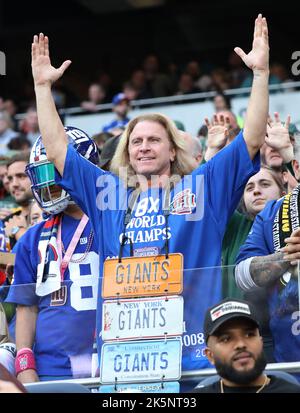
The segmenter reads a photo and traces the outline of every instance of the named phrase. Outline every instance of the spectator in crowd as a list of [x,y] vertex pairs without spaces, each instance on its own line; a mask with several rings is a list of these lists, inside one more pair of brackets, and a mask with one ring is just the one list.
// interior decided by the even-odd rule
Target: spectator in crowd
[[249,73],[249,70],[243,65],[241,61],[238,57],[235,52],[230,52],[228,59],[228,65],[230,69],[230,75],[231,79],[230,83],[232,88],[239,88]]
[[[206,124],[203,124],[199,129],[197,133],[197,137],[200,141],[202,147],[202,151],[204,155],[205,154],[207,149],[207,145],[208,129]],[[204,162],[204,159],[203,160]]]
[[[29,215],[30,205],[32,198],[32,194],[30,186],[30,181],[25,172],[29,157],[29,153],[22,153],[14,156],[8,161],[7,178],[9,190],[17,206],[16,208],[11,209],[9,214],[2,219],[0,227],[0,249],[4,252],[8,252],[12,250],[20,239],[25,233],[29,226]],[[5,310],[11,333],[14,337],[15,307],[8,303],[4,303]],[[3,291],[3,298],[7,295],[11,281],[11,275],[3,268],[1,269],[5,271],[5,281],[3,284],[5,291]]]
[[97,109],[97,105],[99,105],[104,102],[105,96],[105,91],[100,83],[93,83],[89,86],[88,91],[88,100],[81,102],[81,107],[86,110],[91,112],[95,112],[99,109]]
[[131,102],[133,100],[137,99],[138,94],[137,89],[132,85],[133,84],[129,81],[123,84],[122,92],[120,93],[124,93],[124,94],[128,99]]
[[122,93],[117,93],[119,94],[115,95],[112,101],[113,107],[112,109],[116,116],[117,117],[103,127],[102,131],[107,132],[114,133],[114,130],[122,128],[127,125],[130,119],[127,115],[130,109],[130,103],[126,95]]
[[33,144],[39,135],[39,130],[37,114],[36,109],[32,107],[31,107],[27,109],[24,119],[21,121],[19,126],[20,130],[29,141],[30,141],[31,145]]
[[289,133],[290,139],[293,145],[295,144],[295,141],[298,136],[298,139],[300,135],[300,131],[299,131],[294,123],[290,123],[289,128]]
[[[288,192],[292,191],[298,184],[294,176],[293,170],[290,162],[293,158],[293,146],[295,130],[295,125],[290,123],[290,116],[287,117],[286,123],[287,127],[285,127],[280,123],[279,114],[275,112],[273,120],[269,115],[267,134],[266,142],[264,144],[261,149],[261,159],[263,163],[275,170],[288,187]],[[272,130],[273,142],[276,138],[280,142],[285,142],[285,148],[283,148],[279,151],[274,147],[270,146],[267,142],[268,134],[270,130]]]
[[97,79],[97,83],[99,83],[105,91],[106,93],[106,99],[104,100],[110,101],[114,95],[115,91],[113,88],[113,83],[112,78],[109,73],[105,72],[106,71],[101,71],[98,76]]
[[264,343],[264,349],[268,362],[275,362],[273,354],[273,340],[269,325],[269,317],[266,291],[259,291],[244,293],[241,289],[237,287],[234,278],[234,265],[239,249],[246,239],[250,231],[255,218],[264,208],[268,201],[280,199],[286,193],[282,181],[276,172],[266,166],[262,166],[259,172],[250,178],[245,188],[242,203],[245,214],[235,211],[228,224],[222,245],[222,255],[223,297],[228,297],[243,298],[252,303],[256,311],[256,316],[260,324]]
[[275,376],[268,376],[264,371],[267,362],[263,351],[262,338],[259,331],[260,327],[255,316],[255,312],[251,305],[245,301],[228,298],[208,309],[205,316],[204,333],[207,346],[205,350],[206,355],[212,364],[214,364],[219,375],[220,379],[213,384],[195,389],[192,393],[300,393],[300,386]]
[[223,92],[224,91],[228,89],[230,89],[230,78],[229,74],[225,69],[221,68],[217,68],[213,70],[212,70],[211,74],[212,84],[212,89],[215,90]]
[[142,68],[145,74],[146,84],[146,89],[147,93],[153,97],[169,96],[174,93],[171,82],[169,78],[166,74],[160,72],[159,64],[159,60],[157,56],[153,54],[149,54],[151,55],[146,56],[143,62]]
[[202,145],[199,139],[186,132],[181,132],[181,135],[185,141],[186,145],[186,149],[187,151],[192,157],[195,161],[195,165],[194,168],[196,169],[201,163],[203,159]]
[[9,150],[16,151],[23,151],[27,152],[30,151],[32,145],[31,143],[26,136],[18,136],[16,137],[11,139],[7,146]]
[[[32,65],[40,127],[48,158],[53,161],[62,178],[56,182],[64,187],[90,217],[98,241],[102,275],[103,264],[108,257],[155,254],[164,257],[176,252],[184,255],[184,269],[205,268],[205,272],[185,271],[183,292],[184,302],[185,335],[200,338],[195,346],[183,346],[182,369],[189,370],[208,367],[207,360],[202,357],[202,323],[205,309],[221,298],[221,273],[213,267],[220,265],[221,243],[227,222],[242,196],[243,189],[250,176],[256,173],[259,168],[259,150],[264,141],[268,110],[268,58],[269,54],[267,21],[260,15],[256,18],[252,51],[248,55],[240,48],[234,49],[249,68],[255,73],[244,132],[209,162],[193,171],[193,164],[176,127],[168,118],[160,114],[144,114],[130,121],[120,141],[111,165],[112,174],[106,173],[77,154],[67,142],[64,128],[55,109],[51,94],[51,84],[62,75],[71,62],[66,60],[57,70],[52,66],[49,56],[48,38],[42,34],[34,37],[32,48]],[[107,195],[107,189],[100,188],[99,181],[103,184],[113,182],[113,195],[121,198],[113,199],[115,205],[130,205],[125,214],[123,209],[108,208],[104,200]],[[97,342],[100,350],[102,343],[98,326]],[[137,216],[145,218],[140,229]],[[102,307],[98,306],[100,320]],[[195,246],[192,255],[190,245]],[[127,191],[118,191],[125,186]],[[184,176],[189,175],[186,182]]]
[[99,165],[103,170],[109,171],[111,162],[114,156],[115,152],[120,140],[120,136],[113,136],[106,141],[103,147],[100,158]]
[[41,208],[37,201],[34,199],[31,203],[30,208],[29,221],[29,225],[32,226],[41,222],[45,220],[44,219],[43,214],[47,215]]
[[231,105],[230,98],[226,95],[220,92],[216,94],[213,99],[214,109],[216,113],[221,112],[227,111],[231,111]]
[[282,64],[278,62],[273,62],[270,66],[270,74],[276,78],[277,78],[280,83],[293,82],[293,78],[292,80],[289,76],[289,73],[285,66]]
[[14,100],[12,99],[6,99],[3,103],[3,108],[2,110],[6,111],[9,115],[11,119],[13,129],[16,130],[18,129],[18,124],[16,119],[15,116],[17,112],[18,108]]
[[24,154],[17,155],[11,158],[8,164],[7,178],[9,183],[9,192],[15,200],[19,207],[14,210],[10,215],[3,219],[6,236],[10,239],[10,248],[12,249],[15,244],[27,230],[29,222],[28,220],[29,208],[30,202],[32,198],[32,194],[30,186],[30,181],[26,174],[25,170],[29,159],[29,153],[22,153]]
[[[285,193],[282,176],[265,165],[258,173],[250,178],[245,188],[243,198],[244,214],[235,211],[228,224],[226,232],[223,240],[222,251],[222,257],[223,293],[223,297],[242,297],[242,291],[238,288],[234,282],[234,264],[239,249],[245,240],[250,230],[256,215],[261,212],[268,201],[281,198]],[[289,117],[284,125],[282,124],[278,114],[276,114],[274,121],[267,126],[268,136],[266,137],[269,147],[277,151],[288,161],[293,157],[292,146],[288,135],[289,121]],[[252,301],[259,310],[257,313],[261,324],[265,345],[265,349],[269,362],[274,361],[273,356],[273,347],[271,335],[268,325],[269,319],[268,312],[264,311],[264,307],[266,307],[266,294],[263,292],[255,294],[247,294],[245,298]],[[219,117],[215,116],[213,124],[208,124],[208,142],[209,146],[208,151],[214,149],[214,145],[226,138],[227,129],[224,121],[224,117]]]
[[[240,86],[242,88],[247,88],[251,86],[252,79],[252,75],[249,71],[248,73],[248,76],[244,79]],[[269,84],[272,85],[278,85],[281,83],[279,79],[276,75],[270,73],[269,80]]]
[[[141,69],[136,69],[132,74],[130,78],[130,82],[131,86],[135,89],[136,93],[134,100],[135,99],[147,99],[153,97],[151,92],[148,88],[147,90],[146,77],[145,72]],[[125,91],[124,92],[126,95]]]
[[64,108],[66,105],[67,99],[67,95],[64,87],[62,81],[58,81],[54,87],[53,86],[52,93],[55,104],[58,109]]
[[106,141],[110,139],[113,135],[114,136],[112,133],[108,132],[102,132],[97,134],[93,136],[92,137],[92,138],[96,144],[99,152],[99,154],[101,154],[103,147]]
[[193,79],[195,89],[199,91],[204,92],[210,90],[212,85],[212,80],[210,76],[205,74],[201,74],[201,69],[199,63],[195,60],[191,60],[193,61],[188,62],[185,69],[185,72],[191,75]]
[[[264,290],[267,294],[269,307],[270,327],[274,341],[274,355],[276,362],[282,362],[299,361],[300,340],[297,331],[297,320],[299,312],[298,283],[295,272],[297,261],[300,257],[299,252],[299,205],[298,198],[299,184],[292,192],[276,201],[269,202],[261,213],[255,219],[252,229],[240,250],[237,259],[237,264],[235,273],[237,285],[246,292]],[[300,151],[299,142],[296,141],[294,149],[294,159],[292,163],[296,179],[300,178],[299,166],[300,158]]]
[[178,85],[178,89],[176,93],[176,95],[184,95],[188,94],[197,93],[200,91],[196,86],[195,88],[194,82],[192,76],[188,73],[182,73],[179,79]]
[[286,193],[292,192],[294,188],[298,185],[298,182],[295,177],[294,174],[293,169],[291,174],[291,170],[292,168],[290,163],[287,164],[283,164],[280,168],[272,168],[278,175],[280,179],[282,179],[283,182],[286,188]]
[[12,209],[17,207],[18,206],[13,197],[11,196],[9,188],[9,182],[7,178],[7,165],[9,161],[9,158],[4,156],[0,157],[0,212],[0,220],[4,219],[4,218],[12,213]]
[[178,130],[185,132],[185,127],[183,123],[184,122],[182,122],[178,120],[173,120]]
[[[54,184],[54,165],[47,161],[45,150],[40,136],[33,147],[27,172],[30,177],[34,196],[40,207],[51,216],[45,221],[30,227],[17,244],[13,283],[10,288],[7,301],[17,304],[16,327],[16,343],[18,352],[16,358],[16,371],[18,379],[23,383],[41,380],[51,380],[85,376],[90,378],[96,318],[97,288],[99,273],[99,260],[96,251],[96,241],[88,218],[72,200],[67,192]],[[65,129],[72,147],[96,165],[99,161],[97,148],[93,141],[77,129],[70,127]],[[77,139],[79,133],[82,139]]]
[[292,144],[294,141],[294,136],[296,132],[295,125],[290,123],[290,116],[288,116],[286,122],[287,128],[282,128],[279,118],[278,112],[274,112],[274,119],[269,115],[268,124],[270,128],[271,126],[273,131],[278,131],[278,140],[283,139],[286,143],[286,150],[280,153],[270,146],[265,142],[261,149],[261,157],[263,162],[267,165],[275,169],[280,169],[284,163],[290,162],[293,158],[293,149]]
[[8,113],[3,111],[0,111],[0,155],[5,155],[8,149],[7,150],[7,145],[11,139],[17,137],[18,133],[12,129],[12,122],[10,117]]

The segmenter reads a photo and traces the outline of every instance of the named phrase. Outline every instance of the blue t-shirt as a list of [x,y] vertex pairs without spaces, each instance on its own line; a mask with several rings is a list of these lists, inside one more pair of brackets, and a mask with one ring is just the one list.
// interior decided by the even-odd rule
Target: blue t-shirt
[[[21,237],[16,246],[16,256],[14,276],[14,281],[10,289],[7,301],[26,306],[38,305],[38,314],[36,326],[36,334],[34,347],[38,376],[70,376],[77,377],[82,376],[91,377],[91,362],[95,332],[96,309],[98,292],[99,260],[95,237],[89,251],[83,261],[82,259],[87,249],[91,228],[89,221],[83,232],[72,256],[71,260],[81,262],[70,262],[64,276],[64,284],[67,288],[67,299],[64,305],[56,305],[51,299],[51,294],[42,297],[36,296],[35,287],[37,268],[39,262],[38,245],[44,222],[32,227]],[[78,225],[79,221],[67,215],[63,215],[62,222],[62,241],[66,250]]]
[[103,127],[102,132],[109,132],[114,129],[117,128],[124,128],[130,120],[130,119],[126,117],[127,118],[121,119],[123,120],[119,120],[117,119],[113,120],[109,123]]
[[[270,327],[274,341],[274,357],[277,362],[291,362],[300,360],[299,312],[298,291],[298,282],[287,272],[272,286],[268,288],[269,296]],[[283,202],[283,197],[277,201],[270,201],[266,206],[261,213],[257,215],[251,230],[244,244],[239,251],[236,262],[238,263],[248,258],[256,256],[264,256],[272,254],[275,252],[273,241],[273,225],[276,214]]]
[[[168,223],[163,213],[165,195],[161,189],[151,189],[140,194],[130,220],[126,228],[126,234],[133,240],[134,256],[165,254],[166,237],[169,237],[169,253],[182,253],[184,257],[184,283],[183,288],[185,332],[182,338],[183,348],[183,356],[182,367],[184,371],[209,367],[209,363],[203,352],[204,347],[203,322],[205,310],[221,299],[221,273],[219,268],[221,261],[221,246],[228,219],[235,209],[243,193],[244,187],[249,177],[259,171],[259,155],[251,162],[242,132],[232,143],[221,151],[210,161],[193,171],[191,175],[181,180],[170,193]],[[57,183],[66,189],[90,218],[99,244],[100,275],[105,258],[118,256],[124,225],[125,206],[133,189],[125,190],[122,181],[116,176],[100,169],[81,156],[73,147],[69,144],[64,171],[63,179],[58,179]],[[99,352],[102,344],[101,337],[102,304],[100,300],[97,311],[98,347]],[[130,244],[124,246],[123,256],[130,256]]]

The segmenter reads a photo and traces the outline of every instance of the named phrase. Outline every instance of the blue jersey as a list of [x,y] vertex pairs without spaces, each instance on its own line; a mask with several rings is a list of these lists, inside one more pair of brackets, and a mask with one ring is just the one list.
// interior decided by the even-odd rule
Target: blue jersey
[[[197,169],[189,176],[178,182],[170,193],[168,206],[170,213],[167,221],[164,214],[166,194],[160,189],[153,189],[141,193],[138,198],[130,220],[124,231],[124,223],[125,207],[132,189],[125,190],[122,181],[113,174],[103,171],[82,157],[69,145],[66,160],[63,179],[57,178],[57,183],[66,189],[90,218],[99,243],[100,267],[100,274],[102,274],[102,265],[106,258],[118,257],[120,241],[124,232],[130,237],[133,243],[134,255],[139,256],[163,254],[166,252],[166,237],[169,241],[169,253],[182,253],[184,257],[184,284],[183,288],[185,332],[182,338],[183,344],[183,370],[199,369],[210,366],[203,352],[205,346],[203,332],[203,318],[206,309],[221,299],[221,274],[218,268],[212,268],[220,265],[222,240],[228,219],[235,209],[243,193],[243,188],[250,176],[259,170],[259,155],[253,163],[249,156],[242,132],[232,143],[217,154],[213,159]],[[98,349],[102,344],[99,335],[101,328],[102,307],[100,300],[97,313]],[[130,256],[130,244],[124,246],[123,256]]]
[[[85,254],[91,229],[89,221],[80,238],[64,276],[64,282],[61,284],[66,286],[67,291],[65,304],[55,301],[50,294],[41,297],[36,295],[35,288],[37,269],[39,260],[38,249],[38,242],[45,222],[33,226],[21,237],[16,246],[16,254],[14,281],[10,289],[7,301],[26,306],[38,306],[34,352],[39,376],[70,376],[77,377],[82,376],[91,377],[91,362],[95,329],[97,294],[99,271],[99,260],[95,239],[85,258],[81,260]],[[67,248],[78,225],[79,221],[67,215],[62,216],[62,244]]]
[[4,225],[2,220],[0,220],[0,251],[3,252],[8,252],[7,245],[9,243],[9,239],[6,237],[5,232]]
[[[269,288],[269,300],[270,328],[273,336],[274,344],[274,356],[277,362],[291,362],[300,360],[300,342],[299,329],[297,328],[299,316],[298,291],[298,287],[297,280],[292,277],[289,273],[285,273],[274,285]],[[273,241],[273,225],[276,214],[283,202],[283,197],[279,200],[269,202],[260,214],[257,215],[252,228],[244,244],[241,248],[237,259],[237,263],[254,256],[264,256],[272,254],[275,252]]]

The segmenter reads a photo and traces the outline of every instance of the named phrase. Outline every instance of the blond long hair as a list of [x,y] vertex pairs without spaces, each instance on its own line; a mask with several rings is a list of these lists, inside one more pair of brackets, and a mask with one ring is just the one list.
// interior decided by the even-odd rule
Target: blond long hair
[[128,186],[132,186],[133,178],[137,174],[130,164],[128,148],[130,136],[134,128],[139,122],[146,121],[151,121],[160,124],[167,132],[171,146],[175,149],[175,158],[170,167],[171,173],[171,180],[174,184],[184,176],[190,174],[194,168],[194,161],[192,155],[187,152],[186,144],[179,132],[174,122],[166,116],[159,113],[151,113],[149,114],[144,114],[136,117],[129,122],[121,138],[111,162],[110,171],[125,181]]

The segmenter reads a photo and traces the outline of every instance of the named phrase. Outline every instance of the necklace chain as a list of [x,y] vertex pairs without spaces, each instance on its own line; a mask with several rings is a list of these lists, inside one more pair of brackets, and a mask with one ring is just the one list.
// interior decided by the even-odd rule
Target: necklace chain
[[[78,263],[83,262],[89,252],[90,251],[94,236],[94,233],[92,229],[91,231],[88,238],[87,246],[85,251],[81,257],[77,259],[76,260],[71,258],[69,262]],[[63,254],[65,255],[66,253],[64,245],[62,241],[61,240],[62,250]]]
[[[269,376],[265,375],[265,379],[263,384],[262,385],[256,392],[256,393],[260,393],[268,383],[269,381],[268,377]],[[220,385],[221,393],[225,393],[224,390],[224,386],[222,378],[220,381]]]

